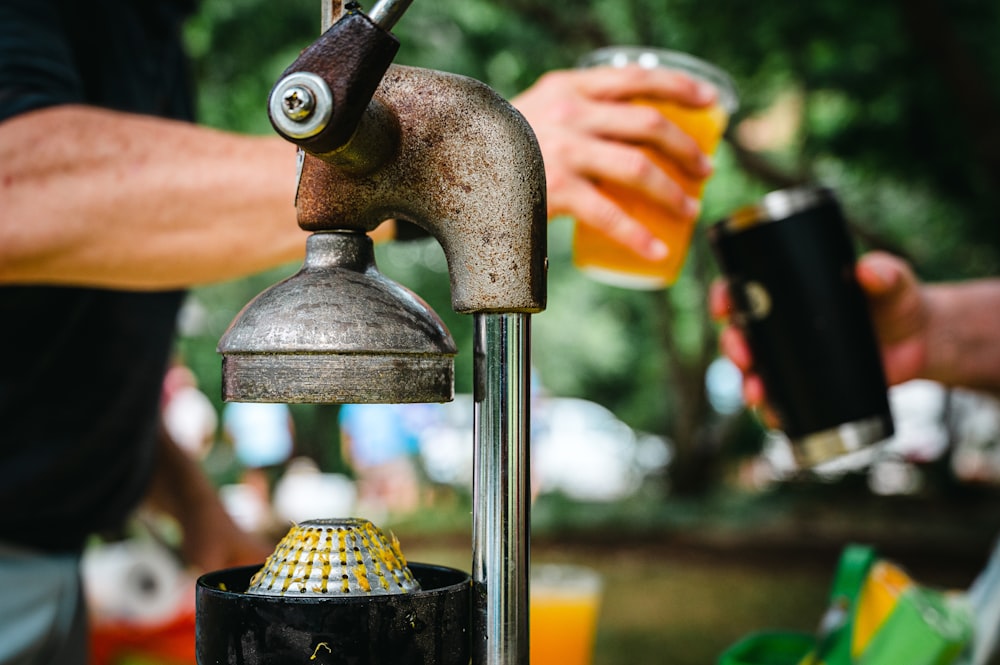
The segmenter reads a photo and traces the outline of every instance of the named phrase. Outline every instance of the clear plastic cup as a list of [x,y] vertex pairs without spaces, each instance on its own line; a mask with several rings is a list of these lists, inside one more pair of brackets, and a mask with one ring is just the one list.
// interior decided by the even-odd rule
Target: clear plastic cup
[[592,662],[602,590],[602,579],[596,571],[583,566],[563,564],[537,564],[532,566],[530,578],[530,664],[535,665],[588,665]]
[[[600,183],[600,188],[628,214],[642,223],[669,248],[667,256],[657,261],[647,260],[593,228],[579,223],[575,230],[573,255],[576,266],[597,280],[625,288],[658,289],[669,286],[675,282],[684,264],[695,225],[695,220],[679,218],[654,201],[622,186],[611,183]],[[621,67],[632,65],[650,68],[659,67],[680,70],[714,86],[718,92],[718,102],[711,107],[693,108],[662,100],[635,98],[634,103],[652,106],[694,139],[705,154],[713,154],[738,103],[735,85],[725,72],[711,64],[686,53],[657,48],[630,46],[611,46],[589,53],[578,62],[579,67]],[[689,196],[700,200],[706,179],[693,177],[682,171],[673,163],[649,150],[650,158],[680,185]]]

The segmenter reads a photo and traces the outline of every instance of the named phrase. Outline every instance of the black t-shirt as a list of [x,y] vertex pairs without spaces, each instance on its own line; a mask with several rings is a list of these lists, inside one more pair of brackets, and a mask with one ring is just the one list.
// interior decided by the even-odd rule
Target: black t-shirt
[[[152,466],[159,397],[183,292],[131,292],[100,289],[39,286],[0,287],[0,437],[0,541],[58,551],[79,548],[89,534],[118,526],[145,492]],[[182,21],[191,12],[193,0],[0,0],[0,123],[20,113],[66,103],[79,103],[190,121],[193,115],[192,97],[180,37]],[[0,208],[0,224],[19,224],[18,220],[6,218]]]

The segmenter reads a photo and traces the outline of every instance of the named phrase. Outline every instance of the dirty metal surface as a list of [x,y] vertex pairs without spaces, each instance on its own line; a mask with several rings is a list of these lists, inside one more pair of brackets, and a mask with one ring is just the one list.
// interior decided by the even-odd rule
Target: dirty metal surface
[[223,397],[228,400],[309,403],[389,402],[444,402],[453,399],[453,366],[457,347],[439,316],[418,296],[375,270],[371,239],[360,233],[331,232],[314,234],[308,238],[305,264],[298,273],[264,291],[246,305],[221,338],[218,349],[223,356]]
[[297,203],[299,223],[306,230],[346,228],[370,231],[387,218],[404,219],[424,228],[440,242],[448,259],[454,310],[461,312],[540,312],[546,305],[546,216],[544,167],[537,142],[525,119],[492,89],[474,79],[441,72],[393,65],[375,96],[375,103],[389,109],[399,124],[399,147],[394,158],[372,173],[358,175],[308,153],[303,160]]

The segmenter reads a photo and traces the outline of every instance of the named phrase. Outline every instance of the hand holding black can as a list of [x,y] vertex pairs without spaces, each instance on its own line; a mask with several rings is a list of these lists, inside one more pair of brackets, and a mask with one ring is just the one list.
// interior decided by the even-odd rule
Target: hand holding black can
[[855,251],[838,202],[830,189],[811,186],[771,192],[756,205],[741,209],[709,228],[709,239],[726,279],[734,309],[733,318],[744,334],[754,359],[754,370],[761,376],[771,405],[791,440],[798,464],[808,468],[890,437],[894,433],[884,372],[865,297],[854,276]]

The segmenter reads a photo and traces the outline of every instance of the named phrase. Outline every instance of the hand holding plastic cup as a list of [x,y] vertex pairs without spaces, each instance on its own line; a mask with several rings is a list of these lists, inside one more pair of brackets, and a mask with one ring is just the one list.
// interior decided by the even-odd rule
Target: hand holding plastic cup
[[[662,259],[654,261],[639,256],[626,247],[611,240],[595,228],[578,224],[575,231],[573,255],[576,266],[599,281],[627,288],[656,289],[667,287],[675,282],[684,264],[696,220],[679,218],[657,203],[628,188],[612,183],[600,183],[601,190],[610,197],[629,215],[643,224],[668,247],[668,254]],[[660,67],[677,70],[714,86],[718,92],[717,103],[709,107],[695,108],[660,99],[635,98],[634,103],[652,106],[693,139],[704,153],[712,156],[738,102],[735,86],[727,74],[715,66],[686,53],[648,47],[614,46],[600,49],[583,57],[578,64],[583,68],[601,66],[622,67],[633,65],[649,68]],[[693,177],[653,150],[644,148],[649,157],[691,197],[700,200],[706,179]]]

